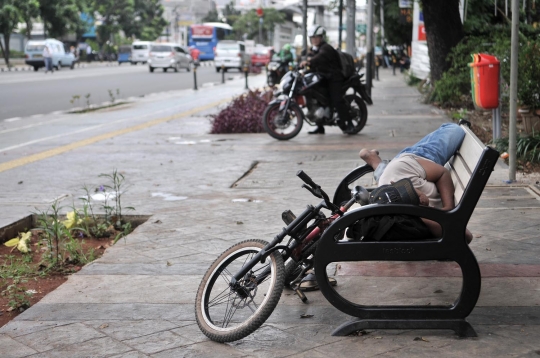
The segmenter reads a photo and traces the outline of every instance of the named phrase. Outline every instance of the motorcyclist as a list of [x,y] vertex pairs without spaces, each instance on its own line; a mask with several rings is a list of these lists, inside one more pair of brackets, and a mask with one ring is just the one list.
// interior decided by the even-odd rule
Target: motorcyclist
[[[323,39],[326,34],[326,30],[321,25],[314,25],[309,28],[307,33],[312,45],[306,60],[301,62],[301,67],[309,66],[313,70],[321,74],[322,77],[326,79],[328,85],[329,95],[332,103],[339,116],[338,124],[344,133],[352,133],[353,126],[350,120],[349,108],[343,97],[343,88],[345,79],[342,74],[341,63],[338,52]],[[325,134],[324,126],[318,125],[316,130],[309,132],[311,134]]]

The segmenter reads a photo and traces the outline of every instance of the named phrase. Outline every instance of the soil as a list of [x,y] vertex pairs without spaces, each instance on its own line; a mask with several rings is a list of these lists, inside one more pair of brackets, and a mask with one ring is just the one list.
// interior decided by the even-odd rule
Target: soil
[[[44,242],[39,236],[39,230],[32,230],[32,237],[29,246],[33,252],[28,254],[23,254],[15,247],[8,247],[4,245],[0,245],[0,267],[13,258],[17,259],[21,259],[26,255],[31,255],[32,261],[28,263],[35,273],[34,277],[27,278],[27,282],[18,285],[28,291],[36,292],[26,297],[31,306],[41,300],[45,295],[54,290],[59,286],[66,281],[69,275],[80,270],[82,266],[78,262],[73,262],[65,255],[66,259],[64,263],[59,267],[49,271],[43,277],[38,274],[47,268],[43,264],[43,256],[45,251],[43,246]],[[86,237],[80,240],[84,252],[87,253],[93,248],[95,258],[101,257],[105,251],[114,242],[109,238],[105,238],[99,239]],[[0,294],[0,327],[1,327],[24,311],[25,308],[11,309],[9,305],[10,300],[6,295]],[[13,281],[9,279],[7,280],[0,280],[0,293],[6,289]]]

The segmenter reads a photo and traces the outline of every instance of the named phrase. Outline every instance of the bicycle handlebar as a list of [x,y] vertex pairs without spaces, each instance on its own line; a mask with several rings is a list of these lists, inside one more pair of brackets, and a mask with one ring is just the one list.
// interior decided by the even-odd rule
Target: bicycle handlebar
[[307,184],[314,188],[315,189],[319,186],[313,182],[313,181],[303,170],[299,170],[296,175]]

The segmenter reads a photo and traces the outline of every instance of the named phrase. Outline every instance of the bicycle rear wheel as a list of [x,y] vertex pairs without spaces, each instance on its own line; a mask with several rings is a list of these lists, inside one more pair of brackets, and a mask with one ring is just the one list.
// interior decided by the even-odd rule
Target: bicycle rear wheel
[[282,257],[279,252],[272,253],[263,264],[259,262],[243,277],[239,280],[236,288],[232,288],[230,284],[232,276],[263,248],[269,243],[262,240],[247,240],[231,247],[221,254],[208,269],[202,280],[197,293],[195,308],[197,323],[202,332],[213,341],[220,342],[230,342],[244,338],[260,327],[267,319],[276,307],[283,290],[285,271]]

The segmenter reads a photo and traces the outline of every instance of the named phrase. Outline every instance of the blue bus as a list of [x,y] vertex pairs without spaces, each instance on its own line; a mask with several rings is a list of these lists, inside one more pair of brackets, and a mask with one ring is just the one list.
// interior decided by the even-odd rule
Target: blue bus
[[196,48],[200,51],[199,60],[214,60],[214,51],[218,41],[225,39],[227,35],[232,34],[232,28],[230,25],[222,23],[202,23],[204,24],[192,25],[190,26],[188,36],[188,45]]

